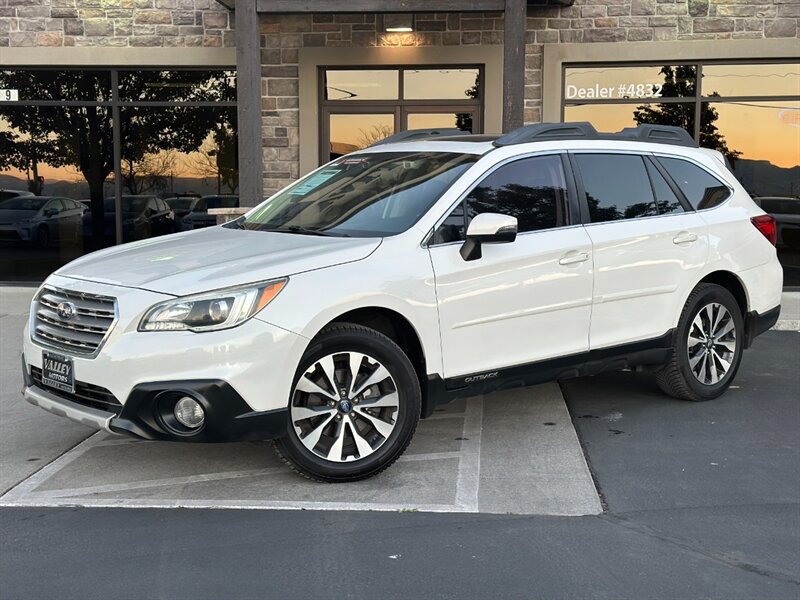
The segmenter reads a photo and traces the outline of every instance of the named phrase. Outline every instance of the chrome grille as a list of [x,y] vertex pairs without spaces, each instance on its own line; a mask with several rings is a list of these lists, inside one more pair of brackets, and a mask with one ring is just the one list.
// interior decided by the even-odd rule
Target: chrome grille
[[[44,345],[68,351],[72,353],[93,355],[98,351],[116,319],[116,300],[111,297],[72,291],[45,286],[34,300],[31,329],[33,338]],[[63,303],[71,303],[75,308],[74,313],[68,320],[58,314],[58,306]]]

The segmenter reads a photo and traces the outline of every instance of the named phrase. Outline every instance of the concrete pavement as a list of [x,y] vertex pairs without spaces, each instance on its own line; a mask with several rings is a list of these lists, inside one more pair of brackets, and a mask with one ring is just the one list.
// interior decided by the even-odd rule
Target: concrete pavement
[[0,508],[0,596],[8,600],[19,598],[102,599],[112,597],[189,599],[248,598],[453,598],[644,599],[795,600],[800,590],[800,411],[798,404],[800,333],[771,332],[762,336],[745,356],[735,387],[715,402],[689,403],[663,398],[649,378],[631,373],[615,373],[563,383],[567,404],[609,509],[601,515],[572,517],[400,512],[88,509],[72,508]]

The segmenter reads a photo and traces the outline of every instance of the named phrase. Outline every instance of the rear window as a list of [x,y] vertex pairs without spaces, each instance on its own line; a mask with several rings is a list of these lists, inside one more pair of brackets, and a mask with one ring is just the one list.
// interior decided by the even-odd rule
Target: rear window
[[725,201],[730,195],[730,189],[722,182],[703,169],[692,163],[685,160],[674,158],[658,157],[658,161],[662,164],[694,209],[699,210],[715,207]]

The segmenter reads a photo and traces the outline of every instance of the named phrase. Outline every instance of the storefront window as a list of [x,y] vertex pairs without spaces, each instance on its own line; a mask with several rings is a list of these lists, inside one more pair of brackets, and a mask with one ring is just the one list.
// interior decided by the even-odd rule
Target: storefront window
[[413,69],[396,67],[361,69],[324,68],[320,74],[323,82],[320,100],[323,128],[321,132],[320,162],[327,162],[348,153],[368,146],[397,132],[409,129],[438,128],[454,128],[477,133],[481,131],[482,104],[481,69],[477,67],[457,67],[449,66]]
[[377,70],[366,69],[362,70],[325,70],[325,81],[324,92],[326,100],[397,100],[399,96],[399,71],[394,69]]
[[744,64],[704,65],[702,73],[702,94],[707,97],[712,96],[796,96],[800,90],[800,64],[780,64],[769,63],[765,64]]
[[411,100],[440,99],[445,100],[459,100],[467,98],[473,99],[478,97],[480,83],[479,78],[481,73],[475,68],[454,69],[450,68],[441,68],[439,69],[409,69],[404,71],[404,98]]
[[[222,200],[238,203],[236,160],[235,80],[229,71],[125,71],[33,70],[0,72],[0,89],[14,89],[17,100],[0,101],[0,280],[41,280],[60,266],[86,252],[119,243],[206,225],[209,219],[202,207]],[[120,81],[120,87],[114,90],[111,81]],[[194,213],[189,223],[183,223],[188,214]]]
[[[563,96],[563,117],[565,121],[590,121],[598,130],[613,131],[639,124],[652,123],[684,127],[704,147],[716,149],[726,156],[736,177],[756,201],[777,219],[779,231],[778,254],[784,268],[784,283],[788,286],[800,286],[800,242],[783,223],[795,222],[800,212],[800,63],[699,64],[677,66],[620,66],[612,65],[570,66],[566,68]],[[639,101],[621,96],[623,83],[646,91]],[[646,95],[657,84],[661,86],[658,98]],[[703,85],[697,85],[698,75]]]
[[565,69],[564,86],[564,96],[566,100],[622,100],[629,99],[690,97],[695,95],[696,83],[696,65],[666,66],[655,66],[598,67],[593,66],[569,68]]
[[7,70],[0,72],[0,89],[7,90],[16,90],[18,94],[18,102],[31,101],[49,101],[60,102],[64,100],[77,101],[110,101],[112,96],[111,71],[67,70]]
[[330,157],[334,159],[346,154],[366,147],[378,141],[395,133],[394,126],[395,117],[393,112],[388,114],[372,113],[342,114],[329,114]]
[[205,71],[147,70],[119,71],[119,98],[124,101],[202,102],[236,101],[235,71]]

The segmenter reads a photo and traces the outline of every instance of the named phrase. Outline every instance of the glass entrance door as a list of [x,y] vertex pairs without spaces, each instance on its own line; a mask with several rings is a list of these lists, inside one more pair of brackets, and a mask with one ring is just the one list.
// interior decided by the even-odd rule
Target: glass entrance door
[[426,67],[394,67],[366,68],[352,67],[322,68],[320,72],[320,142],[320,163],[324,163],[372,144],[395,133],[410,129],[454,128],[475,133],[482,133],[482,88],[483,68],[476,66],[462,66]]

